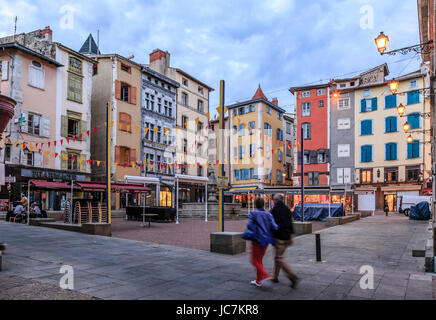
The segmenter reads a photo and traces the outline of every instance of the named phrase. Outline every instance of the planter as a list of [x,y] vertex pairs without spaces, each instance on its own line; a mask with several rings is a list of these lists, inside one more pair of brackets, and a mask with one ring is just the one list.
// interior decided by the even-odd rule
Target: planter
[[8,97],[0,94],[0,138],[1,136],[2,131],[3,132],[11,118],[13,117],[14,113],[14,108],[16,104],[16,101],[11,98]]

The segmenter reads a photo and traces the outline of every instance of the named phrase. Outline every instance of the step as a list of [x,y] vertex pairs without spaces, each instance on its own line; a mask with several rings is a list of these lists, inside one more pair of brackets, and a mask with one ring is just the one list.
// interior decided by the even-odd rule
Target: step
[[4,212],[0,213],[0,222],[2,220],[6,220],[6,217],[7,213],[6,212],[2,213]]

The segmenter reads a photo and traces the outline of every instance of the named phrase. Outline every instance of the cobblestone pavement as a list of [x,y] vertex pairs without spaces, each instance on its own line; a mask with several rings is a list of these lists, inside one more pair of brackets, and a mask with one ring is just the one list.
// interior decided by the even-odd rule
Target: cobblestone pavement
[[[412,249],[423,242],[426,236],[428,222],[413,221],[400,217],[376,217],[365,218],[355,222],[321,230],[323,262],[315,262],[315,243],[313,234],[296,237],[295,244],[286,253],[287,258],[302,279],[297,289],[291,289],[284,275],[280,275],[280,284],[267,283],[261,288],[250,286],[249,282],[255,277],[255,270],[249,263],[249,253],[233,256],[221,255],[202,250],[190,249],[124,239],[94,236],[59,230],[0,222],[0,241],[9,244],[4,254],[2,277],[17,276],[46,285],[58,286],[61,275],[58,271],[62,265],[71,265],[74,269],[74,290],[85,295],[105,299],[239,299],[250,300],[273,299],[418,299],[431,300],[433,295],[432,276],[423,272],[423,258],[414,258],[411,254]],[[359,271],[362,264],[374,267],[374,289],[361,290],[359,283],[360,277]],[[269,248],[264,259],[267,270],[272,269],[272,249]],[[5,288],[4,281],[0,281],[0,298],[5,299],[11,294]]]
[[[180,224],[170,223],[164,223],[152,222],[150,229],[147,222],[145,228],[140,227],[142,221],[127,221],[123,218],[114,218],[112,221],[112,235],[113,237],[150,242],[187,248],[206,250],[210,251],[210,233],[218,231],[219,227],[218,221],[210,221],[206,222],[202,220],[188,219],[180,219]],[[244,232],[248,220],[225,220],[225,231],[238,232]],[[325,228],[325,222],[313,221],[312,226],[314,232]]]

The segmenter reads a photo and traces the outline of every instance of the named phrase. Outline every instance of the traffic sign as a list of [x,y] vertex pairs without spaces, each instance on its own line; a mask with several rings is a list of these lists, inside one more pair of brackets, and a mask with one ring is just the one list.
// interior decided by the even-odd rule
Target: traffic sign
[[218,184],[217,182],[218,185],[218,188],[227,188],[229,183],[229,178],[226,176],[222,176],[224,177],[218,177],[218,182],[217,180]]
[[5,182],[8,183],[15,183],[16,181],[16,177],[14,176],[9,176],[5,177]]

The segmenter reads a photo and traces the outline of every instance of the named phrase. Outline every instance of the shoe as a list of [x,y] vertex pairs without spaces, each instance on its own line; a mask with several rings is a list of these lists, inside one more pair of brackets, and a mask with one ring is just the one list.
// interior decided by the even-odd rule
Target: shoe
[[273,277],[271,280],[271,281],[275,283],[279,283],[279,282],[278,278]]
[[251,284],[257,286],[257,287],[261,287],[262,285],[262,283],[258,283],[257,280],[254,280],[250,282]]
[[300,278],[296,277],[293,279],[290,278],[291,282],[291,287],[292,289],[296,289],[298,285],[298,283],[300,280]]
[[265,278],[261,281],[264,282],[262,281],[267,281],[271,280],[271,281],[275,278],[271,276],[269,276]]

